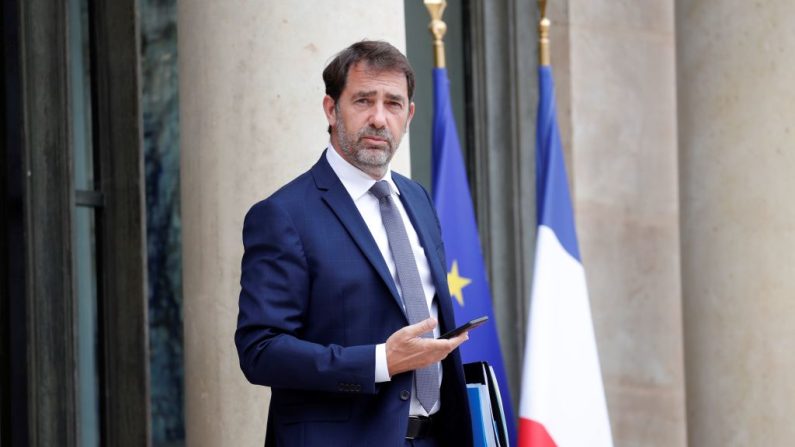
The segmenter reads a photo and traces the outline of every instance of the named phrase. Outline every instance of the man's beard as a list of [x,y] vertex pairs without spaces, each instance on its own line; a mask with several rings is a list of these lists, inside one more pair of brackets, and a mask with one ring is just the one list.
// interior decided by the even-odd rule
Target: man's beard
[[[379,129],[368,125],[358,130],[352,135],[347,132],[346,126],[338,107],[336,111],[337,121],[336,128],[340,144],[340,150],[348,156],[351,163],[368,174],[376,174],[383,175],[396,150],[400,143],[401,138],[393,136],[387,127]],[[386,140],[384,145],[369,145],[361,140],[365,137],[376,137]]]

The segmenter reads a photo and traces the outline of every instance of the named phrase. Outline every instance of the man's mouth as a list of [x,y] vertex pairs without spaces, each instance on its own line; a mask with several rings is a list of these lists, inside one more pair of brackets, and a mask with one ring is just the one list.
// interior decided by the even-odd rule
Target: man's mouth
[[367,144],[374,144],[379,145],[386,144],[387,140],[383,138],[379,137],[371,136],[364,136],[363,138],[362,136],[362,141]]

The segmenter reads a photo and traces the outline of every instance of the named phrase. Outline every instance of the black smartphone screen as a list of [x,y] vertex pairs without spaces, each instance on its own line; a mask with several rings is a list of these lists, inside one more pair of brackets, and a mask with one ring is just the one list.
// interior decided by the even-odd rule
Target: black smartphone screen
[[438,337],[440,339],[448,339],[456,337],[462,333],[475,328],[483,324],[488,320],[488,316],[483,316],[474,319]]

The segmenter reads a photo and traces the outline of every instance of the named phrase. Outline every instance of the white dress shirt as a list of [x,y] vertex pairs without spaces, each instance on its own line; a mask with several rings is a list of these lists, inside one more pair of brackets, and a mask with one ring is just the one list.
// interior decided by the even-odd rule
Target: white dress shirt
[[[351,197],[374,239],[386,263],[398,291],[402,295],[395,264],[389,245],[386,230],[383,224],[378,199],[368,191],[377,181],[348,162],[339,155],[330,143],[326,152],[327,161]],[[393,200],[402,218],[414,256],[431,317],[438,321],[438,306],[433,299],[436,291],[432,280],[430,268],[423,247],[402,203],[397,196]],[[390,381],[386,357],[385,342],[376,346],[375,355],[375,383]],[[412,384],[412,393],[410,415],[418,415],[427,416],[428,414],[416,398],[416,393]],[[394,195],[400,194],[392,178],[390,166],[382,179],[388,182]],[[436,413],[441,405],[437,401],[430,413]],[[438,324],[434,331],[434,338],[441,334]]]

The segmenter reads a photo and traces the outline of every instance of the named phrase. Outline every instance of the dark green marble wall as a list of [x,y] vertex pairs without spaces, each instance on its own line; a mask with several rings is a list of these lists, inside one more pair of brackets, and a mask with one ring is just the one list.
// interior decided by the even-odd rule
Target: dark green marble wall
[[139,4],[141,35],[141,68],[143,80],[142,104],[144,131],[146,187],[148,267],[152,440],[153,446],[171,446],[184,445],[185,436],[183,406],[184,380],[182,329],[181,234],[179,187],[179,128],[176,0],[141,0]]

